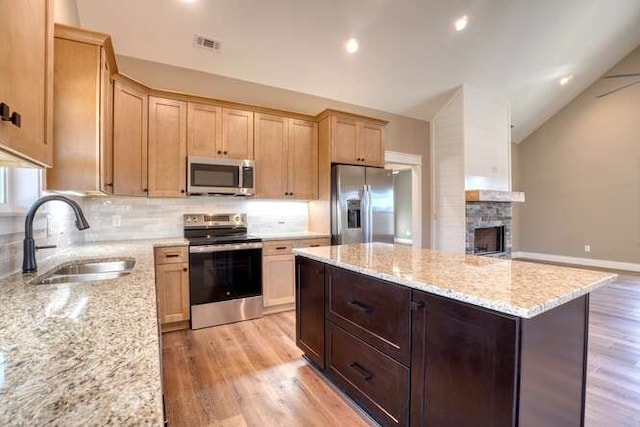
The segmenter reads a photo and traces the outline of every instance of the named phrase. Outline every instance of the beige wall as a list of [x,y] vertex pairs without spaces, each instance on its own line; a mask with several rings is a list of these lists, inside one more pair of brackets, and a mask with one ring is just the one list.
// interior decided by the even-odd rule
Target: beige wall
[[423,243],[426,247],[430,243],[429,222],[430,215],[429,150],[429,122],[419,120],[306,94],[226,77],[124,56],[118,56],[118,65],[121,72],[152,87],[206,96],[218,99],[244,103],[312,115],[315,115],[327,108],[331,108],[382,119],[389,121],[386,132],[386,149],[406,153],[422,155],[423,163],[423,198],[422,202],[423,220]]
[[[513,191],[521,191],[520,166],[519,159],[520,161],[519,151],[520,145],[512,143],[511,146],[511,182]],[[520,210],[522,203],[512,203],[512,252],[519,251],[520,235],[519,225],[520,221]]]
[[76,0],[54,0],[54,22],[74,26],[80,26],[80,22]]
[[[640,84],[601,99],[595,97],[617,86],[632,83],[638,77],[620,79],[600,79],[532,134],[518,148],[518,189],[526,192],[526,201],[519,209],[518,249],[524,251],[636,263],[640,263]],[[640,46],[607,73],[640,73]],[[584,245],[591,245],[591,253],[584,253]]]

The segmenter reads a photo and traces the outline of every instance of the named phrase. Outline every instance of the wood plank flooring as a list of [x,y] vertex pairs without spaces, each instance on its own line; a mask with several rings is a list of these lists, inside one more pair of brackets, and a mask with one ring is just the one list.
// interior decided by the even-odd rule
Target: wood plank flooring
[[[370,426],[371,421],[344,399],[340,393],[303,360],[295,344],[295,316],[293,312],[285,312],[250,321],[195,331],[180,331],[163,334],[163,358],[167,416],[171,427],[180,426]],[[640,426],[640,276],[626,274],[610,285],[592,294],[590,312],[589,357],[586,414],[586,427],[613,427]]]

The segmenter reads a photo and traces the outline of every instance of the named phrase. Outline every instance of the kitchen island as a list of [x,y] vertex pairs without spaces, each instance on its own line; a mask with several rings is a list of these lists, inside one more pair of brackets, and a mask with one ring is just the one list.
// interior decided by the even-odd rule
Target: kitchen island
[[383,425],[476,426],[575,426],[584,425],[589,293],[615,279],[614,274],[573,268],[433,251],[379,243],[296,249],[296,342],[310,361]]

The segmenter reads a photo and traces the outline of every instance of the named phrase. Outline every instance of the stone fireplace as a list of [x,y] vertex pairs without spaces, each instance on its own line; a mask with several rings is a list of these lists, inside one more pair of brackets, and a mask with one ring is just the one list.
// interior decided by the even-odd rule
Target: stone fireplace
[[465,253],[470,254],[481,255],[504,258],[511,258],[512,248],[512,202],[524,202],[524,193],[520,192],[495,191],[491,190],[472,190],[465,192],[466,229],[465,236]]

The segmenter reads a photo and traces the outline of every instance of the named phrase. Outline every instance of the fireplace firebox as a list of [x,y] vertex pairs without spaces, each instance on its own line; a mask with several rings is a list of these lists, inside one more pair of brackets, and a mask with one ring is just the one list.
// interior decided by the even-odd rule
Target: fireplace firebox
[[490,227],[476,228],[474,231],[474,255],[486,255],[500,253],[504,252],[504,226],[499,226],[495,227]]

